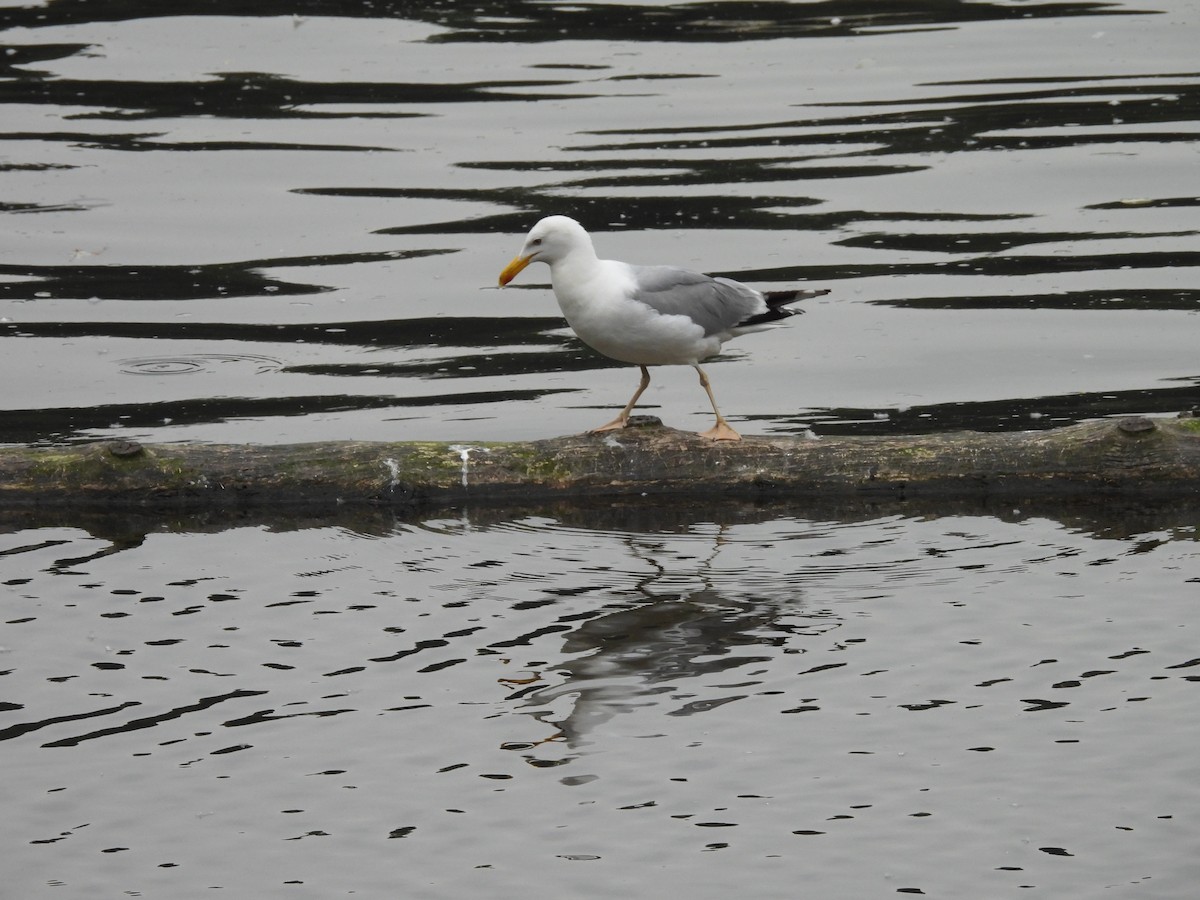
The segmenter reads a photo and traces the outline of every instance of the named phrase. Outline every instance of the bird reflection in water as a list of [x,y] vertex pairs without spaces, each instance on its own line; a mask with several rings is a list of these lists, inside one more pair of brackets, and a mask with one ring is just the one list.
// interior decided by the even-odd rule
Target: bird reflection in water
[[[716,537],[708,554],[683,571],[674,565],[676,558],[666,544],[640,535],[626,539],[632,555],[651,567],[651,574],[638,577],[630,592],[622,591],[620,600],[565,634],[562,650],[565,661],[499,680],[518,689],[507,699],[522,702],[522,712],[555,729],[554,733],[538,740],[509,743],[508,749],[527,751],[547,743],[562,743],[574,750],[590,743],[586,736],[619,714],[670,703],[665,715],[682,716],[698,713],[750,696],[758,682],[753,670],[737,683],[713,686],[712,696],[701,696],[685,684],[757,663],[766,664],[782,653],[804,651],[787,645],[798,636],[822,634],[842,624],[830,611],[806,608],[798,586],[785,584],[780,593],[746,593],[746,586],[755,580],[744,571],[713,570],[724,539]],[[638,600],[626,600],[626,593],[637,594]],[[557,764],[529,759],[532,764]]]

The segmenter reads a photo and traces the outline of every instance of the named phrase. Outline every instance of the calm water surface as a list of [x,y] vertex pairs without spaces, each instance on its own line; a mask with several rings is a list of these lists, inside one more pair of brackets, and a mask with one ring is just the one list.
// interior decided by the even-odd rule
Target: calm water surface
[[[4,1],[0,3],[0,327],[0,442],[49,444],[110,438],[239,442],[532,439],[576,432],[609,419],[635,385],[634,371],[596,357],[567,332],[539,271],[503,294],[494,280],[539,215],[561,211],[586,223],[606,256],[727,273],[766,288],[802,283],[832,289],[790,327],[740,340],[710,371],[723,409],[743,433],[825,434],[1041,428],[1098,416],[1172,413],[1198,405],[1199,7],[1192,2],[752,3],[404,3]],[[1200,574],[1196,509],[685,507],[444,510],[417,521],[360,511],[317,521],[0,512],[0,732],[4,890],[26,898],[234,897],[893,897],[1191,898],[1200,879],[1196,704]],[[672,426],[706,428],[711,415],[690,371],[665,370],[643,400]]]
[[894,895],[1190,898],[1200,871],[1194,849],[1200,792],[1194,743],[1200,655],[1196,634],[1200,581],[1197,530],[1156,514],[1119,526],[1061,512],[822,518],[725,506],[719,510],[594,509],[506,515],[467,513],[407,522],[363,518],[313,527],[261,522],[209,531],[110,523],[111,535],[66,526],[13,531],[2,538],[6,590],[2,727],[7,813],[0,822],[13,897],[194,896],[207,887],[242,896],[725,896],[750,889],[755,897]]

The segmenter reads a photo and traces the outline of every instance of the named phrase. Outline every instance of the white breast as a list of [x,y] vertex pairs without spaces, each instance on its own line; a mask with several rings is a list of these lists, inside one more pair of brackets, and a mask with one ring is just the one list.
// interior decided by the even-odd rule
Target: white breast
[[609,260],[593,260],[594,264],[586,266],[555,265],[551,267],[553,290],[568,323],[582,341],[604,355],[625,362],[650,365],[667,364],[694,364],[719,352],[722,343],[716,336],[706,338],[701,327],[684,315],[661,315],[646,304],[633,299],[635,284],[629,267],[623,263]]

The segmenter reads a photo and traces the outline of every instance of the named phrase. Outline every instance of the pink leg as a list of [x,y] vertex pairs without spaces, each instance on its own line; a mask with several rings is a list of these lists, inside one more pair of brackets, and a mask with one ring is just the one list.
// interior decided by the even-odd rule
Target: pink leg
[[650,377],[649,370],[645,365],[641,365],[641,379],[638,387],[632,397],[617,418],[606,424],[590,430],[589,433],[595,433],[621,429],[627,426],[630,415],[638,400],[650,384]]
[[699,365],[693,365],[699,375],[701,385],[705,390],[712,405],[716,418],[716,424],[711,430],[700,432],[700,436],[716,440],[729,440],[734,441],[741,440],[741,436],[732,428],[719,411],[708,378]]

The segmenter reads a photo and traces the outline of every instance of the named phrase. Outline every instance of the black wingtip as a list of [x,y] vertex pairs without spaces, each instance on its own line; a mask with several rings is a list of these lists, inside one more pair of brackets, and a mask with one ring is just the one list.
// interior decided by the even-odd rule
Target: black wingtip
[[769,308],[774,309],[799,301],[826,295],[830,293],[830,289],[818,289],[814,290],[793,290],[764,292],[764,297]]
[[768,306],[768,311],[750,317],[738,323],[739,327],[743,327],[769,324],[796,315],[802,314],[805,310],[789,308],[789,304],[803,300],[821,296],[831,293],[829,289],[819,289],[815,290],[793,290],[764,292],[763,296]]

